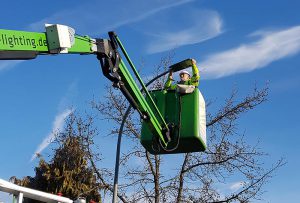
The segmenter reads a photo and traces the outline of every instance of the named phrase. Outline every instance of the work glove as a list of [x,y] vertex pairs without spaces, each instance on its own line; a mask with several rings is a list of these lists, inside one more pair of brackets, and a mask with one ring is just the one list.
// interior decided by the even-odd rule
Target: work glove
[[170,70],[168,78],[170,78],[168,79],[173,81],[173,72],[174,71]]
[[196,63],[197,63],[195,59],[192,59],[192,64],[196,65]]

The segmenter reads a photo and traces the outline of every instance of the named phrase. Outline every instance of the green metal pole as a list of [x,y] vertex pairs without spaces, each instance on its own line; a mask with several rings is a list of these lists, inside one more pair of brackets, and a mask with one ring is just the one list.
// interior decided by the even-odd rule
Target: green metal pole
[[117,35],[116,37],[117,41],[121,49],[130,65],[136,77],[140,83],[147,96],[150,99],[151,103],[151,104],[154,108],[154,109],[159,117],[163,124],[165,129],[169,130],[168,126],[160,112],[158,108],[153,100],[153,99],[149,93],[145,85],[139,75],[134,65],[126,51],[122,43],[118,37]]

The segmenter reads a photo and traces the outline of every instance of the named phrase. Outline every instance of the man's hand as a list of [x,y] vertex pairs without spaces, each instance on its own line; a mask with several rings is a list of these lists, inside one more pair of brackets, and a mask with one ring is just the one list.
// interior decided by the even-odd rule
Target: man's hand
[[170,80],[173,80],[173,72],[174,71],[170,70],[169,75],[170,76],[168,76]]
[[196,63],[197,63],[195,59],[192,59],[192,64],[196,65]]

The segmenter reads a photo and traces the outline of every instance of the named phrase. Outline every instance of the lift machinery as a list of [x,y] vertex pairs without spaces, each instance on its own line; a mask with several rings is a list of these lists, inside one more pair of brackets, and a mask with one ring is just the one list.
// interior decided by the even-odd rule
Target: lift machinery
[[[103,75],[111,81],[114,87],[120,89],[123,94],[132,106],[139,114],[143,122],[141,133],[141,143],[147,151],[153,154],[185,153],[190,152],[205,151],[206,145],[205,102],[198,88],[188,94],[175,90],[154,90],[148,91],[127,53],[118,36],[113,32],[108,33],[109,39],[93,39],[87,36],[76,35],[75,30],[65,25],[53,24],[46,24],[46,32],[42,33],[0,29],[0,60],[23,60],[34,59],[39,55],[72,54],[91,54],[96,55],[101,64]],[[175,72],[186,68],[191,65],[191,60],[187,59],[169,67]],[[126,66],[123,56],[131,68],[131,72]]]

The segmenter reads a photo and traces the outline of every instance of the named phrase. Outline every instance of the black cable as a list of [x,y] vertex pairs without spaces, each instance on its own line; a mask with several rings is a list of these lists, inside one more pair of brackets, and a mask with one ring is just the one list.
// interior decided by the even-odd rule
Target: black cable
[[163,146],[160,139],[159,138],[159,143],[162,149],[166,151],[167,152],[171,152],[177,149],[180,143],[180,139],[181,133],[180,135],[181,123],[181,114],[182,108],[181,103],[182,105],[182,99],[180,94],[179,97],[179,112],[178,131],[177,142],[175,146],[171,149],[167,149],[167,147],[163,147]]
[[[126,120],[129,114],[132,107],[130,104],[123,117],[123,119],[120,126],[119,131],[117,144],[116,161],[115,166],[114,183],[113,194],[113,198],[112,202],[114,203],[117,201],[118,179],[119,173],[120,155],[121,142],[122,138],[123,130],[125,123]],[[147,87],[151,84],[156,80],[161,77],[167,74],[170,71],[166,71],[158,75],[151,80],[147,83],[144,85]]]
[[80,40],[92,43],[92,44],[97,45],[97,43],[93,40],[85,38],[87,37],[79,34],[77,34],[76,33],[75,38],[78,36],[82,38]]

